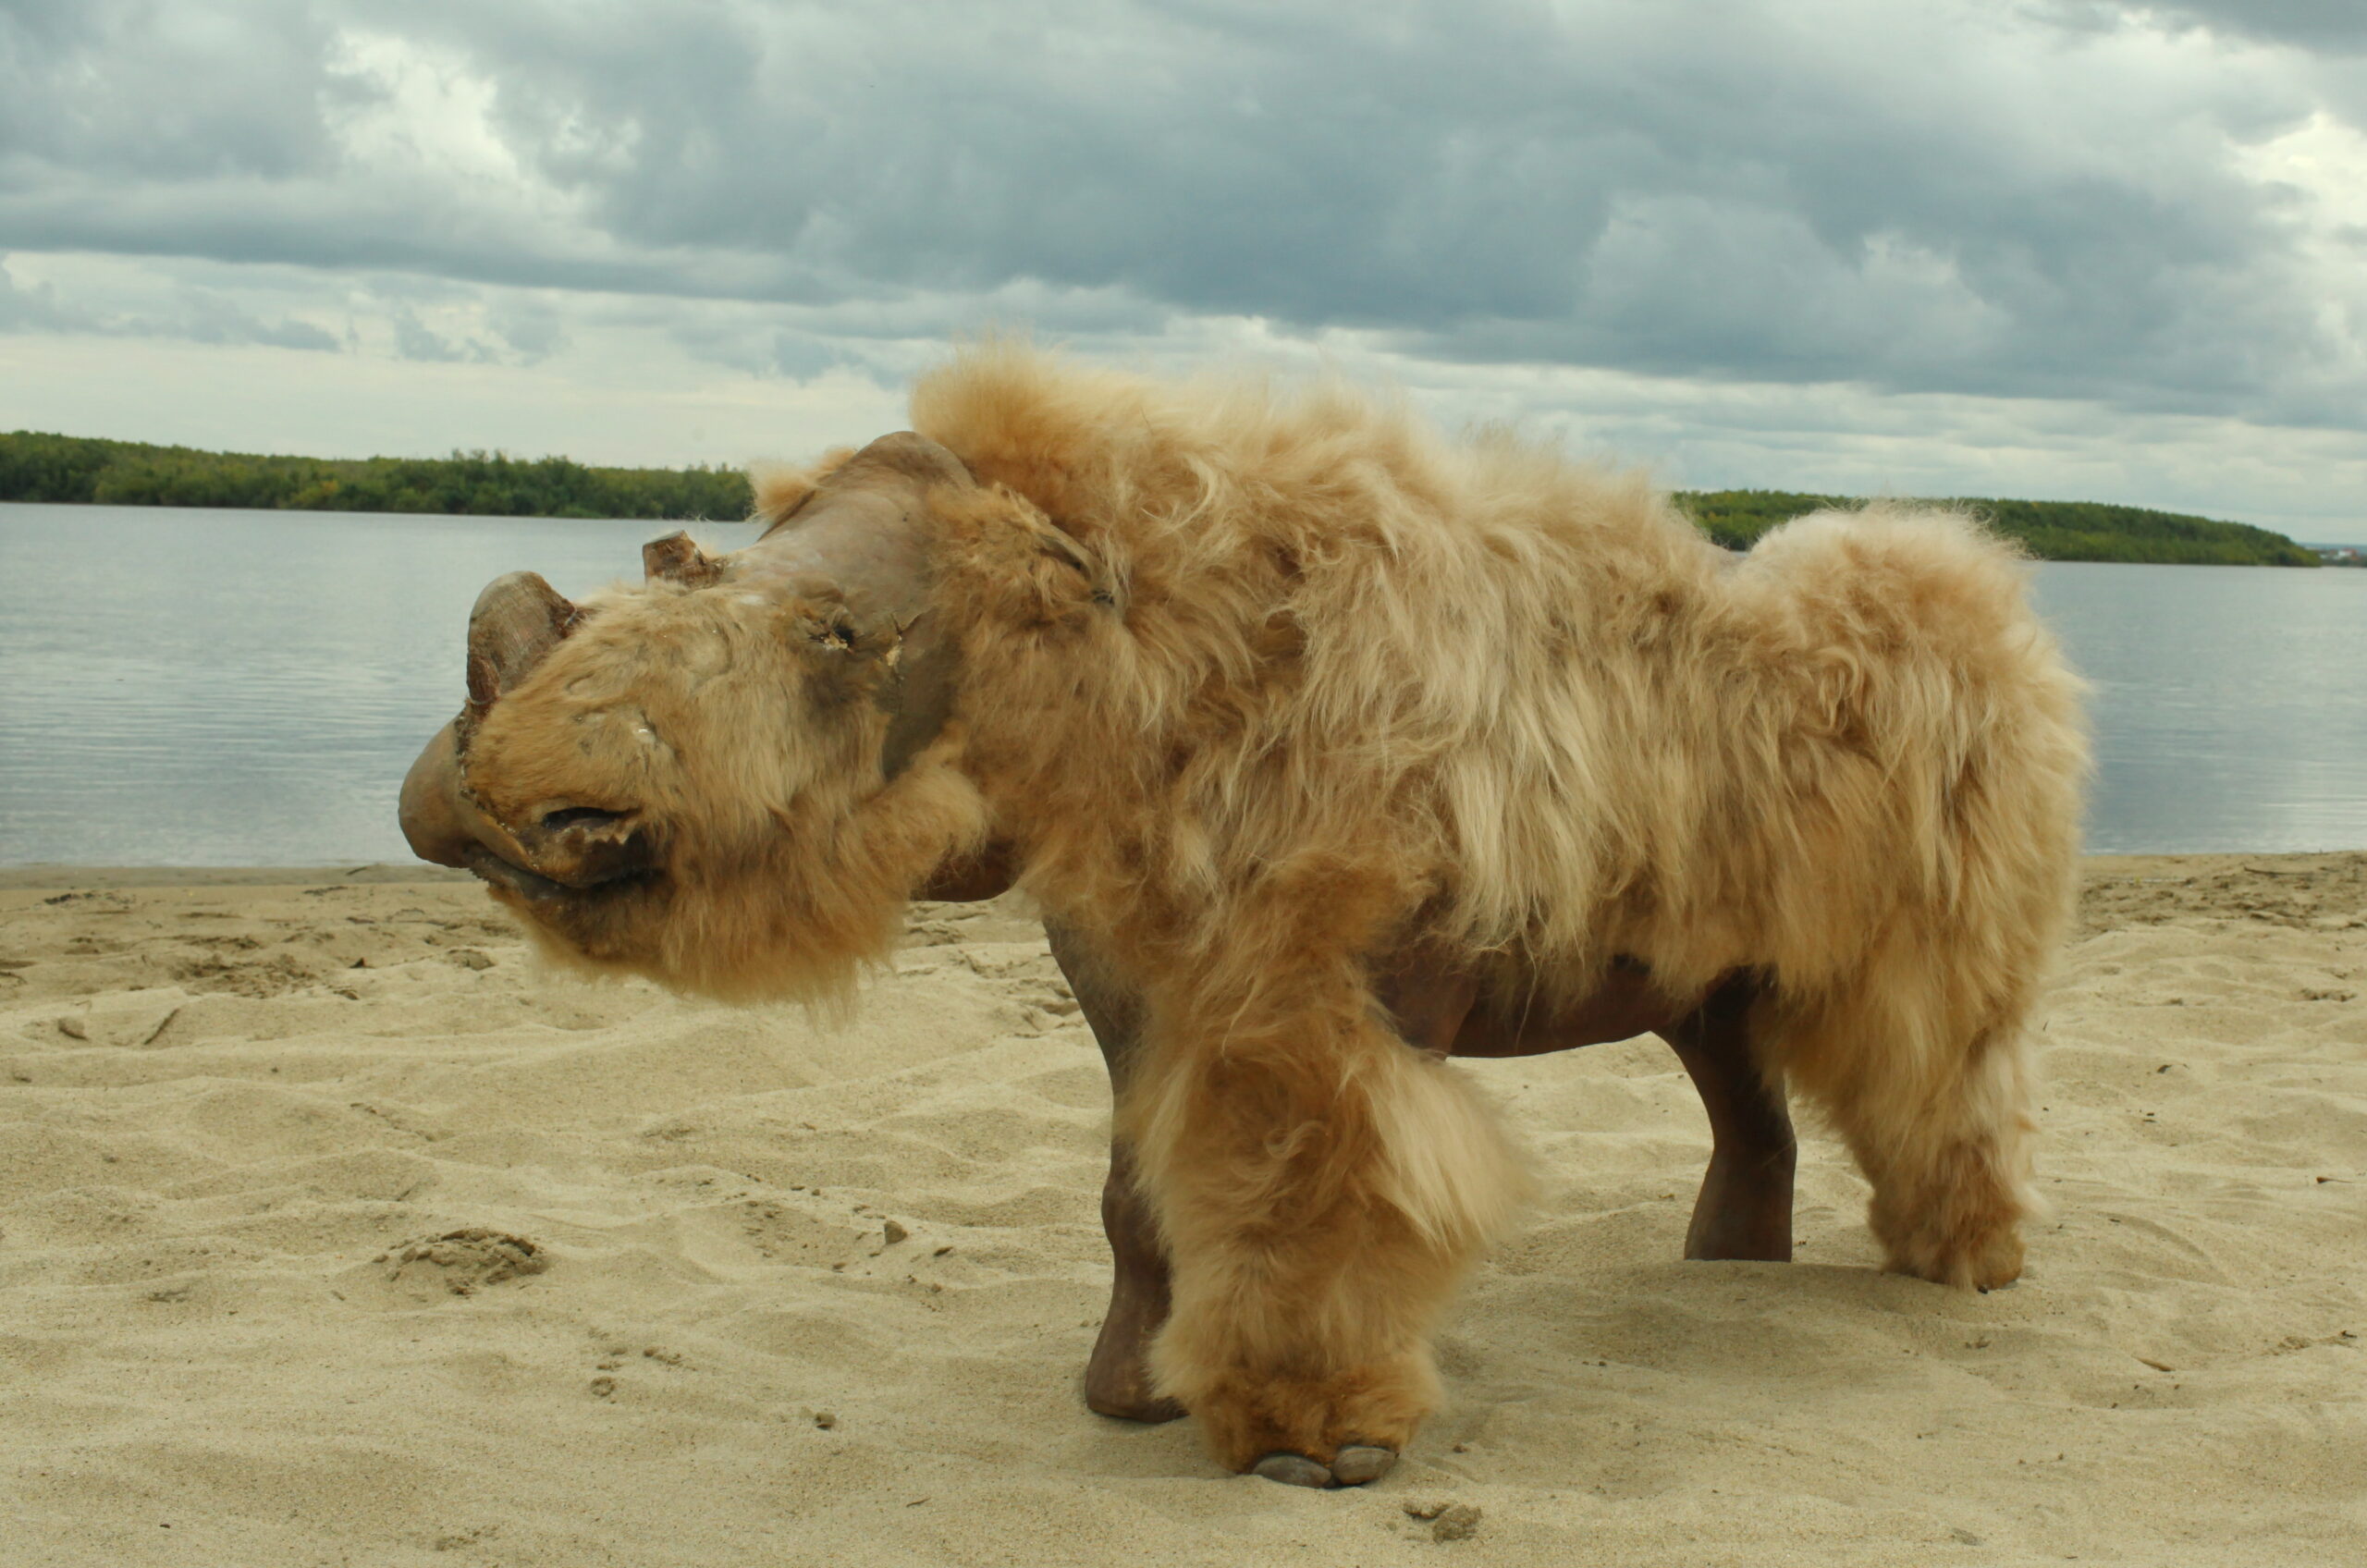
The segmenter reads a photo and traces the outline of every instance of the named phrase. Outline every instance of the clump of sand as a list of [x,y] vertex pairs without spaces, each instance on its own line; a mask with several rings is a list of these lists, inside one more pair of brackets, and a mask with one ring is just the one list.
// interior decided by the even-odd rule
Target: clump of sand
[[1098,1216],[1108,1090],[1094,1046],[1033,925],[1012,905],[923,907],[899,964],[851,1028],[546,977],[473,884],[407,876],[14,873],[0,885],[0,1428],[8,1563],[1392,1563],[2317,1562],[2346,1560],[2367,1531],[2367,855],[2094,861],[2080,933],[2047,1013],[2042,1184],[2054,1201],[2023,1285],[1982,1297],[1874,1273],[1859,1182],[1829,1143],[1806,1151],[1793,1266],[1679,1262],[1707,1129],[1673,1057],[1654,1040],[1475,1065],[1544,1160],[1548,1190],[1527,1230],[1479,1274],[1442,1339],[1452,1402],[1383,1484],[1320,1495],[1216,1473],[1186,1424],[1140,1428],[1087,1415],[1077,1384],[1108,1284]]

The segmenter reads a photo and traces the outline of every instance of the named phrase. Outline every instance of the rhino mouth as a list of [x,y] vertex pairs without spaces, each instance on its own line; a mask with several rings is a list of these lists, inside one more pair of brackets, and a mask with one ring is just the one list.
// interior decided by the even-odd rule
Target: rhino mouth
[[577,883],[562,882],[505,859],[481,845],[472,844],[461,851],[469,870],[482,880],[536,902],[545,902],[615,897],[658,882],[662,874],[652,868],[629,866]]
[[632,814],[593,807],[566,807],[546,813],[541,819],[540,826],[546,832],[558,832],[572,827],[603,827],[627,821]]

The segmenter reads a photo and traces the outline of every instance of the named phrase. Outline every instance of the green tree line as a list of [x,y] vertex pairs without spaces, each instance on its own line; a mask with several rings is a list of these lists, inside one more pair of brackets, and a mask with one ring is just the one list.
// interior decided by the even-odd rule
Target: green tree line
[[[0,436],[0,500],[81,503],[588,518],[733,519],[746,515],[751,497],[745,475],[731,468],[648,469],[598,468],[555,457],[522,461],[499,453],[456,452],[447,459],[329,459],[211,452],[184,447],[19,432]],[[2243,524],[2104,503],[1952,499],[2043,559],[2318,566],[2318,557],[2279,533]],[[1732,548],[1748,548],[1767,528],[1818,508],[1860,506],[1853,497],[1772,491],[1677,492],[1676,502],[1712,539]]]
[[19,432],[0,436],[0,500],[190,507],[626,519],[738,519],[748,513],[751,491],[743,472],[724,466],[674,470],[590,467],[564,458],[516,459],[497,452],[456,452],[447,459],[331,459],[210,452],[183,447]]
[[[2054,560],[2315,567],[2323,564],[2316,554],[2279,533],[2250,525],[2106,503],[2036,501],[1991,498],[1952,498],[1936,503],[1970,511],[2000,533],[2018,541],[2037,558]],[[1713,540],[1731,548],[1746,549],[1769,529],[1791,518],[1823,508],[1851,508],[1864,503],[1854,497],[1754,490],[1676,493],[1677,503]]]

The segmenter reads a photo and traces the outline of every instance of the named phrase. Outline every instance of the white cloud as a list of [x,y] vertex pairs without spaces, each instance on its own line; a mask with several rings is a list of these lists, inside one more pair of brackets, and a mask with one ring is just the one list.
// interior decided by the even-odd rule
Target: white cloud
[[[2304,0],[2140,6],[2092,0],[1705,0],[1359,6],[1296,0],[996,5],[510,0],[0,1],[1,346],[44,374],[0,386],[0,421],[128,435],[235,427],[234,446],[427,450],[484,444],[661,462],[715,456],[718,430],[778,454],[753,410],[834,426],[895,418],[892,389],[958,332],[1014,324],[1120,359],[1176,367],[1234,354],[1394,375],[1448,417],[1512,416],[1701,483],[2103,496],[2324,531],[2340,526],[2360,473],[2342,441],[2367,430],[2366,141],[2357,6]],[[227,356],[204,410],[176,406],[205,352]],[[67,344],[118,379],[114,401],[83,397]]]

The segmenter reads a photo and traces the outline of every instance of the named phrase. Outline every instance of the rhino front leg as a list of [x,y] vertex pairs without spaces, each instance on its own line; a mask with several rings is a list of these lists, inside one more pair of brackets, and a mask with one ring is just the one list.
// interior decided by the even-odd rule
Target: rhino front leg
[[[1522,1195],[1523,1176],[1487,1109],[1452,1065],[1408,1048],[1382,1019],[1357,967],[1343,962],[1335,972],[1285,975],[1253,998],[1224,998],[1220,986],[1182,980],[1164,1003],[1126,1109],[1144,1178],[1172,1260],[1172,1313],[1152,1347],[1155,1386],[1181,1399],[1224,1466],[1305,1487],[1364,1483],[1384,1474],[1441,1396],[1429,1339],[1454,1285]],[[1269,998],[1292,1004],[1261,1018]]]
[[[1171,1297],[1169,1263],[1150,1209],[1136,1185],[1135,1162],[1130,1140],[1113,1135],[1110,1168],[1102,1193],[1101,1212],[1113,1259],[1113,1293],[1085,1373],[1085,1400],[1100,1415],[1149,1423],[1170,1422],[1184,1414],[1181,1403],[1153,1393],[1147,1358],[1151,1341],[1168,1317]],[[1046,921],[1049,944],[1105,1058],[1114,1097],[1123,1095],[1141,1048],[1143,1009],[1140,994],[1112,974],[1086,937],[1059,922]]]

